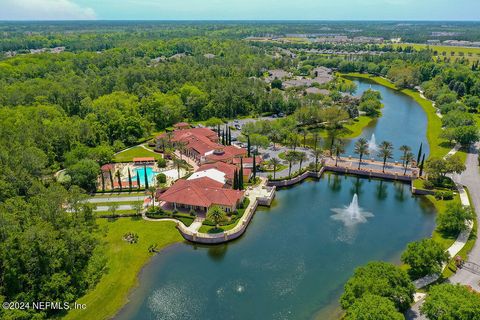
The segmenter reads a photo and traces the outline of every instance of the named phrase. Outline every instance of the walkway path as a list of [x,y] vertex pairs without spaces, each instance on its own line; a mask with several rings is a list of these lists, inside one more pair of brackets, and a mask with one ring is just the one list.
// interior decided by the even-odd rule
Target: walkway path
[[[471,205],[468,196],[463,187],[464,185],[469,189],[470,197],[476,214],[477,226],[480,222],[480,175],[478,165],[478,143],[477,146],[472,146],[467,154],[466,169],[461,175],[456,175],[452,177],[459,190],[461,201],[463,205]],[[457,283],[470,286],[477,291],[480,291],[480,275],[473,273],[466,269],[458,269],[456,273],[448,280],[452,283]],[[455,255],[463,248],[464,244],[468,238],[467,233],[470,234],[472,224],[469,224],[469,231],[465,231],[460,234],[456,241],[448,250],[452,257]],[[420,314],[420,309],[424,302],[423,298],[414,304],[410,310],[405,315],[407,320],[427,320],[425,316]],[[467,257],[467,261],[480,265],[480,241],[476,241],[473,248]],[[435,276],[431,276],[423,279],[424,285],[436,281]],[[455,147],[449,154],[454,154]]]
[[[449,254],[451,258],[455,257],[463,248],[466,244],[470,236],[473,226],[473,222],[469,221],[467,228],[459,234],[455,242],[446,250]],[[470,206],[470,203],[468,195],[462,184],[461,184],[457,175],[451,178],[455,183],[460,196],[461,204],[464,206]],[[429,275],[415,281],[413,282],[417,289],[422,288],[436,281],[441,276],[437,274],[435,275]],[[446,268],[447,264],[443,264],[442,270]],[[475,164],[475,170],[477,170],[478,175],[478,169]],[[463,172],[467,174],[467,171]],[[480,179],[479,181],[476,183],[480,183]]]
[[191,232],[197,232],[200,228],[202,226],[203,222],[206,219],[203,217],[197,216],[193,222],[188,228]]

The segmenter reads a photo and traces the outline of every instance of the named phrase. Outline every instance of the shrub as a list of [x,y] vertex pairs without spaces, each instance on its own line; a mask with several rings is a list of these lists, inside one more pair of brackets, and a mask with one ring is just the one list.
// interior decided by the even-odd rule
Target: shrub
[[452,200],[454,196],[454,193],[451,191],[436,191],[434,195],[437,200]]
[[433,182],[429,180],[425,180],[423,184],[423,187],[426,189],[430,190],[434,189],[435,185],[434,182]]
[[163,173],[161,173],[157,175],[156,180],[157,178],[157,183],[159,184],[163,184],[167,182],[167,178],[165,174]]
[[157,166],[160,168],[165,168],[167,165],[167,161],[163,158],[161,158],[157,160]]

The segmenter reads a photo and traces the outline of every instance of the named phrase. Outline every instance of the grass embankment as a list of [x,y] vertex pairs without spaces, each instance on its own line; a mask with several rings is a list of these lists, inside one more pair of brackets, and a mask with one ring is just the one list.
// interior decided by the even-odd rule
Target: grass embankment
[[[423,108],[426,113],[428,122],[427,125],[427,137],[430,147],[430,153],[429,157],[443,157],[454,147],[447,140],[439,138],[442,131],[442,124],[441,119],[436,115],[436,110],[431,101],[428,100],[421,97],[420,93],[414,90],[408,89],[400,89],[387,79],[381,77],[358,73],[349,73],[347,74],[339,74],[339,76],[353,77],[367,79],[384,86],[401,92],[407,95],[413,99]],[[456,153],[461,159],[466,160],[466,154],[463,150]]]
[[143,205],[143,201],[133,200],[131,201],[109,201],[93,203],[95,205],[98,207],[99,206],[105,206],[109,207],[113,205],[133,205],[138,203],[142,203]]
[[[366,116],[359,116],[356,120],[349,124],[344,125],[345,132],[346,133],[341,135],[341,138],[351,139],[360,136],[364,128],[368,126],[371,122],[375,121],[376,119]],[[327,134],[325,131],[324,135],[326,138]]]
[[114,160],[114,162],[132,162],[134,157],[153,157],[158,160],[158,159],[162,158],[162,155],[154,152],[152,150],[148,150],[139,145],[126,150],[119,153],[115,155]]
[[[441,200],[437,199],[432,195],[427,195],[426,198],[431,201],[431,202],[435,207],[438,215],[443,215],[446,210],[448,204],[453,203],[460,203],[460,196],[457,193],[452,200]],[[457,236],[447,236],[443,234],[436,229],[432,233],[432,239],[442,245],[445,250],[449,248],[456,240]]]
[[[468,255],[473,248],[477,239],[478,230],[478,226],[476,216],[473,220],[473,224],[472,231],[467,242],[457,255],[461,257],[466,262]],[[448,278],[455,273],[457,269],[455,263],[455,257],[452,257],[448,265],[443,272],[442,275],[443,278]],[[470,196],[469,190],[465,187],[469,199],[470,205],[474,211],[473,203]]]
[[[147,249],[152,245],[157,244],[157,251],[173,243],[183,241],[173,222],[149,222],[139,219],[122,218],[112,221],[105,219],[97,219],[100,229],[106,229],[106,236],[100,238],[105,242],[104,249],[107,260],[108,269],[94,289],[81,298],[76,302],[86,304],[86,310],[72,310],[64,318],[69,320],[78,319],[108,319],[115,315],[126,302],[129,291],[138,283],[137,277],[141,269],[152,255]],[[130,232],[138,234],[139,238],[137,244],[130,244],[122,239],[124,234]]]

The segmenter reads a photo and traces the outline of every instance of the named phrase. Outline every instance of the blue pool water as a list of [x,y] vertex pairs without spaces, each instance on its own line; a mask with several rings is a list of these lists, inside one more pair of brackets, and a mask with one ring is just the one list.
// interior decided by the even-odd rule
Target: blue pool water
[[145,180],[145,169],[147,177],[148,181],[150,187],[151,186],[155,184],[155,178],[158,173],[154,171],[152,167],[140,167],[142,168],[137,168],[133,174],[135,176],[132,176],[132,180],[137,181],[137,175],[138,175],[140,182],[141,187],[146,185]]

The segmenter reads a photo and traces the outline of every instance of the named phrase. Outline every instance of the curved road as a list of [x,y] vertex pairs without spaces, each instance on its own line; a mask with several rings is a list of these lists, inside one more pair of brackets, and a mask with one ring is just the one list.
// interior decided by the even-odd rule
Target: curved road
[[[466,162],[466,171],[454,180],[467,187],[469,192],[472,204],[474,207],[477,219],[477,226],[480,222],[480,177],[477,152],[478,152],[477,147],[472,147],[469,151]],[[465,269],[461,269],[449,279],[453,283],[458,283],[472,287],[476,291],[480,292],[480,275],[471,272]],[[480,241],[477,240],[473,248],[468,256],[467,261],[480,265]]]
[[[476,214],[477,224],[478,226],[480,223],[480,173],[478,163],[478,148],[480,144],[475,145],[477,146],[472,146],[467,154],[466,169],[461,175],[455,175],[452,179],[456,182],[467,187],[470,195],[471,201]],[[460,269],[448,280],[452,283],[457,283],[469,286],[480,292],[480,274],[473,273],[465,269]],[[406,314],[406,319],[411,320],[427,320],[425,316],[420,314],[420,308],[424,301],[425,300],[419,300]],[[473,248],[468,256],[467,261],[480,265],[480,241],[477,240]]]

